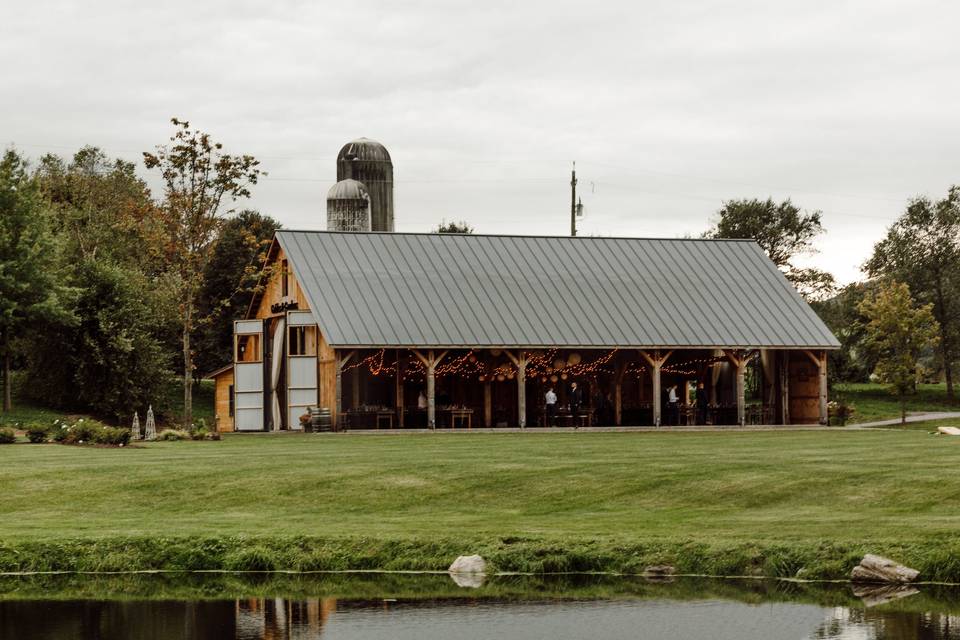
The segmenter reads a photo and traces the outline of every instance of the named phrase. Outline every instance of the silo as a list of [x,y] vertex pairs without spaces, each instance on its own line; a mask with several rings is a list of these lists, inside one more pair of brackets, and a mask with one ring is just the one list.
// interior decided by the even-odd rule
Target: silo
[[329,189],[327,200],[327,231],[358,231],[367,232],[371,231],[370,198],[367,190],[361,182],[348,178],[338,182]]
[[360,138],[344,145],[337,156],[337,180],[341,181],[350,178],[362,182],[369,194],[371,231],[394,232],[393,187],[393,167],[389,153],[383,145],[376,141],[365,138]]

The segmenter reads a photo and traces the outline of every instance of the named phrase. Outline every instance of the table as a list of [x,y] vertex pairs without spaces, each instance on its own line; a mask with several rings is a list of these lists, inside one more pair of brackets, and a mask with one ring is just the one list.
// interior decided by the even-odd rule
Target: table
[[465,423],[468,429],[472,429],[472,419],[473,409],[450,409],[446,411],[450,416],[450,421],[449,423],[451,428],[456,428],[458,418],[462,426]]
[[378,430],[385,421],[391,429],[394,427],[395,411],[383,409],[363,409],[361,410],[348,410],[346,413],[350,420],[350,426],[353,428],[369,428],[374,427]]

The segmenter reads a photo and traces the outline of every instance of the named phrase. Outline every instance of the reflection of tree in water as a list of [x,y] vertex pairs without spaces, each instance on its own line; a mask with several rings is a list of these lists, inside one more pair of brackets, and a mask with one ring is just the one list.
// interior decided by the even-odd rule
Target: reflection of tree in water
[[892,611],[878,609],[854,609],[843,607],[838,607],[833,610],[831,617],[819,627],[813,637],[818,639],[855,640],[960,640],[960,616],[941,613],[927,612]]
[[236,604],[236,640],[297,640],[321,637],[322,630],[329,617],[336,609],[336,598],[296,600],[251,598],[238,600]]

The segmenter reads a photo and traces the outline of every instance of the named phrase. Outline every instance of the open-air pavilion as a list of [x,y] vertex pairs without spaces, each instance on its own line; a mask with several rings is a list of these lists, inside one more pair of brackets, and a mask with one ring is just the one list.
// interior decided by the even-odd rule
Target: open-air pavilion
[[[312,406],[329,409],[338,428],[474,427],[567,425],[804,424],[827,422],[826,352],[839,346],[836,339],[755,242],[737,240],[550,237],[279,231],[268,256],[275,273],[244,319],[236,323],[234,367],[218,376],[218,418],[224,430],[300,429],[298,417]],[[547,420],[543,397],[552,387],[558,398],[555,420]],[[707,397],[707,409],[695,410],[695,394]],[[673,387],[677,403],[668,403],[666,389]],[[571,397],[575,381],[582,397]]]

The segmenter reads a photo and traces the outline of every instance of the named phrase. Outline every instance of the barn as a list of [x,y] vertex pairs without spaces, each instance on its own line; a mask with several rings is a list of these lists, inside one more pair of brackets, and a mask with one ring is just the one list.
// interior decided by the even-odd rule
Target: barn
[[[218,425],[224,431],[273,431],[301,429],[300,417],[313,407],[329,409],[337,429],[368,429],[581,426],[680,426],[694,424],[823,424],[827,422],[827,353],[840,343],[753,240],[564,237],[283,230],[276,234],[267,258],[268,277],[244,318],[235,322],[233,364],[215,372]],[[544,400],[550,391],[557,401],[548,411]]]

